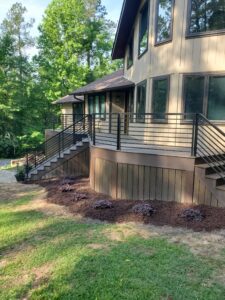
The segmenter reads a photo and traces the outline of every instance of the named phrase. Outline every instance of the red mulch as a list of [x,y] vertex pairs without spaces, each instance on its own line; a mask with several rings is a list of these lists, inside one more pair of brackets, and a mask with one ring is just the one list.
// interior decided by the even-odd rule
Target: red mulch
[[[61,192],[62,185],[60,180],[39,182],[40,185],[46,188],[48,193],[47,200],[48,202],[57,204],[67,206],[74,215],[79,214],[85,217],[113,223],[132,222],[138,222],[146,224],[151,224],[160,226],[167,225],[177,227],[183,227],[197,231],[210,231],[218,229],[225,229],[225,209],[209,207],[202,205],[197,206],[191,205],[185,205],[174,202],[152,201],[144,201],[154,207],[156,211],[153,215],[149,217],[136,214],[132,212],[132,207],[140,202],[140,200],[135,201],[133,200],[114,200],[107,196],[94,192],[90,187],[88,179],[78,179],[80,180],[75,180],[71,187],[73,191],[65,193]],[[191,208],[199,208],[205,216],[204,220],[200,221],[188,221],[180,217],[183,210],[190,207]],[[110,200],[113,205],[113,209],[97,210],[92,207],[97,200]],[[79,201],[75,201],[74,193],[87,195],[87,199],[83,199]]]

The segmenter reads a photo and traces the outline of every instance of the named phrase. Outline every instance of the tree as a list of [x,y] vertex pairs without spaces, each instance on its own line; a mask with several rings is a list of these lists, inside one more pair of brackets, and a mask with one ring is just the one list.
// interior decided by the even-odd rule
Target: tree
[[40,34],[38,45],[40,52],[38,57],[36,58],[39,64],[39,73],[42,79],[43,85],[46,86],[46,97],[51,100],[65,95],[72,90],[79,87],[96,78],[116,69],[118,65],[112,62],[110,57],[112,45],[112,38],[115,28],[115,24],[107,20],[105,8],[101,4],[101,0],[53,0],[47,8],[42,24],[39,28]]

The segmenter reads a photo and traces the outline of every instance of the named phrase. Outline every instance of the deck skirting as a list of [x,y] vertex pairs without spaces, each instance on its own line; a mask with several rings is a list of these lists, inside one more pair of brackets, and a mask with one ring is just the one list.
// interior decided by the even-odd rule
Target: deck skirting
[[161,155],[155,155],[131,153],[108,150],[95,147],[91,147],[90,179],[91,187],[97,192],[105,194],[117,199],[152,200],[172,201],[189,204],[193,202],[194,180],[194,170],[195,158],[180,157]]

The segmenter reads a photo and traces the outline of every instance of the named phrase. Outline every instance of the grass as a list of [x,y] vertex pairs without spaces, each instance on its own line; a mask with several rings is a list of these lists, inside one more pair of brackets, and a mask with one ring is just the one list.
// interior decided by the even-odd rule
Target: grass
[[20,198],[11,202],[0,200],[0,299],[53,299],[116,300],[127,299],[131,300],[170,299],[205,299],[220,300],[225,298],[225,285],[217,279],[217,274],[221,274],[221,269],[225,270],[225,250],[223,249],[219,257],[193,255],[186,246],[169,242],[166,238],[158,237],[144,238],[137,234],[121,234],[121,225],[103,224],[84,222],[67,217],[48,215],[35,209],[32,205],[32,200],[35,196],[35,192],[30,192]]

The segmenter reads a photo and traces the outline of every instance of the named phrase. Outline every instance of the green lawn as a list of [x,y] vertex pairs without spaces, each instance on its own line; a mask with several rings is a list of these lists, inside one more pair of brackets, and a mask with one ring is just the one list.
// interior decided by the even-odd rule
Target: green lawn
[[127,299],[131,300],[158,299],[205,299],[220,300],[225,299],[225,287],[222,282],[218,280],[216,274],[221,274],[221,269],[225,270],[225,249],[221,251],[220,256],[201,256],[192,254],[188,247],[170,242],[165,238],[159,237],[145,238],[136,233],[121,234],[121,225],[100,224],[88,222],[84,222],[67,217],[48,215],[36,210],[31,204],[35,193],[30,191],[28,194],[17,200],[11,202],[0,200],[0,299],[69,299],[118,300]]

